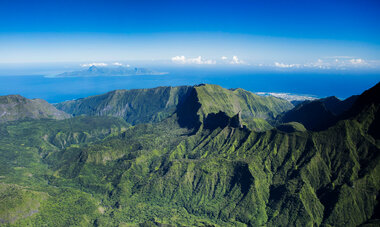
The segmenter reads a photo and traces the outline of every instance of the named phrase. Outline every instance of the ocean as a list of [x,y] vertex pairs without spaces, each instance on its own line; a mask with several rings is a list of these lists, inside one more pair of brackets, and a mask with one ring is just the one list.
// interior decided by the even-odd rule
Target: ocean
[[19,94],[28,98],[38,98],[43,99],[51,103],[57,103],[67,100],[71,100],[104,93],[117,89],[126,89],[149,88],[164,86],[194,85],[203,83],[216,84],[226,88],[242,88],[254,92],[268,92],[287,93],[317,97],[336,96],[343,99],[353,95],[359,94],[373,86],[380,81],[380,74],[373,73],[369,74],[345,74],[341,73],[337,74],[325,73],[285,73],[279,72],[271,73],[267,72],[263,73],[223,71],[201,70],[175,70],[165,75],[157,75],[114,77],[61,78],[49,78],[42,76],[35,75],[15,76],[0,76],[0,95]]

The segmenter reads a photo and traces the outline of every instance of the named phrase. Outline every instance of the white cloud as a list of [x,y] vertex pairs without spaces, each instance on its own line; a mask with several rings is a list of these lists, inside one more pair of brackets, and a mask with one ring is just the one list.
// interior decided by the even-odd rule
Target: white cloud
[[122,66],[123,64],[118,62],[114,62],[114,63],[111,64],[117,66]]
[[225,56],[222,56],[221,58],[222,60],[226,60],[229,59]]
[[274,65],[275,67],[284,68],[297,68],[320,69],[327,69],[344,70],[356,68],[376,68],[380,67],[380,61],[378,60],[365,60],[361,58],[352,58],[354,57],[346,58],[349,56],[335,56],[335,58],[330,57],[326,57],[302,64],[290,64],[275,62]]
[[346,56],[335,56],[341,58],[336,58],[334,59],[330,58],[326,58],[323,60],[319,59],[315,62],[310,62],[303,65],[305,67],[313,68],[330,69],[334,68],[337,69],[346,69],[350,67],[357,67],[370,66],[369,62],[366,61],[360,58],[357,58],[347,59]]
[[290,68],[297,67],[297,68],[301,66],[298,64],[288,64],[276,62],[273,64],[277,67],[282,68]]
[[109,64],[105,63],[91,63],[87,64],[81,64],[81,67],[85,67],[98,66],[106,66]]
[[205,59],[201,56],[199,56],[195,58],[187,58],[184,56],[176,56],[171,58],[172,62],[179,64],[216,64],[216,61],[209,59]]
[[186,62],[186,57],[184,56],[174,56],[176,57],[172,57],[171,60],[176,63],[185,64]]
[[356,65],[365,64],[365,61],[363,59],[357,58],[359,59],[351,59],[348,61],[352,64]]
[[243,64],[245,63],[236,56],[233,56],[232,59],[233,60],[229,63],[232,64]]

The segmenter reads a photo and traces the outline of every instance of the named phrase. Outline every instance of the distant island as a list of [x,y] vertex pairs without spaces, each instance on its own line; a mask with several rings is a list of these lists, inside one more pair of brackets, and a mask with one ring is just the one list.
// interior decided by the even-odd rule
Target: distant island
[[57,75],[49,76],[50,77],[56,78],[71,77],[90,77],[111,76],[126,76],[147,75],[163,75],[168,73],[166,72],[159,72],[155,71],[145,68],[141,68],[126,66],[97,66],[92,65],[88,69],[76,71],[69,72],[65,72]]

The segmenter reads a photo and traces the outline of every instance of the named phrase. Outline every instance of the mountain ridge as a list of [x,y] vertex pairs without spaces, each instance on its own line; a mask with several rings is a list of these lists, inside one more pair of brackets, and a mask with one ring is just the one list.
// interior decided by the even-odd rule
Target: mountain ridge
[[[186,102],[188,106],[195,106],[196,102],[200,102],[199,116],[201,121],[205,117],[210,113],[216,113],[222,110],[230,116],[236,115],[240,110],[243,123],[254,129],[263,130],[273,127],[267,121],[274,120],[275,116],[284,111],[292,108],[292,104],[284,100],[273,97],[266,97],[258,96],[248,91],[241,89],[229,90],[216,85],[201,84],[194,86],[164,87],[160,87],[149,89],[117,90],[104,94],[71,101],[62,102],[55,105],[57,108],[75,116],[80,114],[101,116],[104,115],[123,117],[127,122],[132,124],[157,122],[177,112],[181,112],[181,103]],[[193,104],[186,101],[190,95],[194,95],[191,97]],[[146,116],[142,119],[134,119],[138,115]]]

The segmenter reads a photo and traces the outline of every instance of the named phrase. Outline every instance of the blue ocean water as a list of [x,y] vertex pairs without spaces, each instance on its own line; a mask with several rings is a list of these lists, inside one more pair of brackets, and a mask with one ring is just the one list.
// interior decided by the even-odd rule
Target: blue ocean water
[[29,98],[41,98],[53,103],[85,97],[104,93],[112,90],[119,89],[149,88],[163,86],[193,85],[203,83],[217,84],[227,88],[242,88],[254,92],[282,92],[303,95],[312,95],[318,97],[324,97],[334,95],[340,98],[345,98],[355,94],[359,94],[373,86],[380,81],[380,74],[328,74],[306,73],[269,73],[235,72],[193,71],[189,70],[183,71],[178,70],[165,75],[130,76],[126,77],[99,77],[77,78],[47,78],[43,76],[0,76],[0,95],[19,94]]

